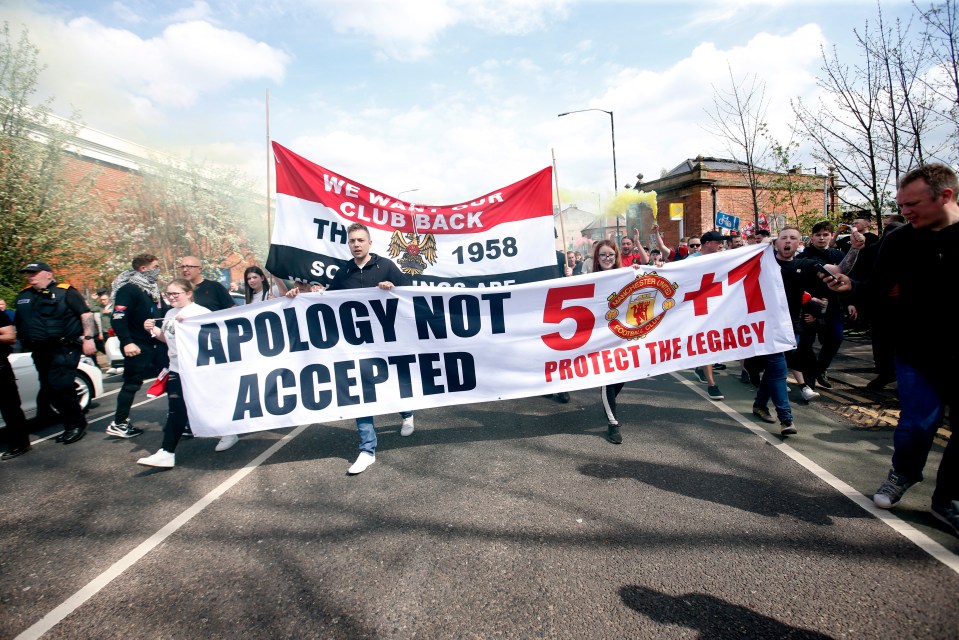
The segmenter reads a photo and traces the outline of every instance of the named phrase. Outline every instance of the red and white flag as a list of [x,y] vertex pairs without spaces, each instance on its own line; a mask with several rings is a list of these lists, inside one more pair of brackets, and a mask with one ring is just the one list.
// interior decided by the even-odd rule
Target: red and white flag
[[404,201],[368,187],[311,162],[274,142],[273,146],[276,164],[277,212],[267,267],[276,276],[327,285],[339,267],[352,258],[347,243],[347,227],[357,221],[370,229],[373,253],[390,258],[420,286],[482,287],[539,281],[559,276],[554,241],[551,187],[552,168],[544,169],[516,183],[468,201],[451,205],[428,205]]

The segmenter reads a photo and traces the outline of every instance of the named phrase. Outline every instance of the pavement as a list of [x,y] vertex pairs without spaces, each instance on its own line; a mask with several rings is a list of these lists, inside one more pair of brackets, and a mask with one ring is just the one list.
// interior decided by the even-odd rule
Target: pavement
[[101,398],[91,410],[88,437],[68,446],[53,443],[54,431],[38,433],[33,452],[0,465],[0,638],[555,638],[954,638],[959,636],[959,540],[928,513],[941,447],[934,447],[926,467],[930,480],[916,485],[891,512],[874,508],[870,496],[885,476],[891,454],[892,428],[885,419],[873,426],[864,416],[886,410],[895,389],[874,395],[857,390],[869,377],[868,344],[854,338],[845,343],[833,369],[836,387],[807,405],[791,391],[799,434],[786,438],[750,414],[754,388],[740,383],[735,362],[716,378],[727,398],[713,403],[691,370],[627,383],[618,400],[624,444],[609,444],[598,388],[575,391],[567,405],[542,397],[420,410],[412,436],[400,437],[398,415],[376,417],[380,442],[375,465],[358,477],[345,474],[356,453],[356,429],[351,420],[247,434],[229,451],[213,453],[215,440],[197,438],[180,443],[174,470],[147,469],[134,461],[159,449],[167,401],[138,394],[132,418],[147,432],[129,441],[105,435],[116,395]]

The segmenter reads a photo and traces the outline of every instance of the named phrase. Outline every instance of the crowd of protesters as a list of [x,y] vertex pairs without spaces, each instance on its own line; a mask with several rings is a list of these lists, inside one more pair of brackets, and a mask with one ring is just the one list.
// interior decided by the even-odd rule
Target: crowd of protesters
[[[708,230],[700,235],[680,238],[678,246],[668,247],[657,224],[652,225],[650,247],[642,244],[638,228],[632,234],[591,243],[585,235],[567,253],[558,252],[558,276],[573,276],[616,268],[662,265],[764,242],[772,243],[779,264],[797,347],[787,352],[756,357],[741,362],[740,380],[757,386],[751,413],[766,423],[779,422],[782,436],[798,434],[789,400],[788,375],[791,371],[800,400],[806,403],[820,396],[818,389],[831,389],[829,368],[840,347],[848,320],[870,329],[877,376],[865,386],[875,391],[897,381],[902,413],[895,433],[892,468],[874,496],[876,506],[891,509],[911,486],[923,479],[923,468],[937,429],[943,424],[946,408],[954,405],[959,352],[951,330],[952,316],[944,306],[956,299],[956,279],[935,276],[956,273],[956,236],[959,232],[959,182],[950,167],[932,163],[901,176],[896,200],[902,213],[884,216],[876,233],[868,216],[836,229],[830,221],[817,222],[806,239],[796,227],[786,226],[773,236],[764,228],[747,235]],[[113,283],[112,292],[98,291],[94,303],[97,318],[75,288],[56,282],[49,264],[34,261],[23,268],[31,283],[18,297],[12,314],[0,299],[0,391],[7,444],[4,461],[30,451],[29,437],[6,356],[17,339],[32,351],[45,400],[55,408],[65,429],[58,441],[69,444],[82,438],[87,428],[73,391],[73,372],[82,354],[92,355],[110,329],[119,337],[125,364],[114,418],[105,431],[113,437],[132,438],[144,433],[129,420],[135,393],[161,368],[169,372],[166,379],[169,408],[161,450],[137,461],[148,466],[173,467],[178,441],[191,436],[176,356],[174,334],[181,319],[233,306],[233,299],[222,285],[203,278],[201,262],[191,255],[180,259],[181,278],[171,280],[161,295],[159,259],[151,254],[140,254]],[[372,243],[367,227],[356,223],[349,228],[349,245],[354,258],[338,271],[330,289],[407,285],[410,281],[391,261],[370,251]],[[959,535],[959,472],[955,439],[951,439],[940,466],[931,512]],[[261,267],[251,266],[231,289],[244,292],[246,304],[318,290],[316,285],[271,283]],[[360,474],[375,462],[376,434],[372,417],[357,419],[361,453],[347,473]],[[616,400],[623,384],[602,386],[601,397],[607,421],[607,440],[622,443],[621,425],[616,415]],[[727,366],[717,362],[694,370],[713,400],[723,400],[712,371]],[[403,413],[402,436],[414,433],[412,412]],[[215,448],[220,452],[236,444],[237,436],[226,436]],[[777,414],[774,419],[768,408],[771,400]]]

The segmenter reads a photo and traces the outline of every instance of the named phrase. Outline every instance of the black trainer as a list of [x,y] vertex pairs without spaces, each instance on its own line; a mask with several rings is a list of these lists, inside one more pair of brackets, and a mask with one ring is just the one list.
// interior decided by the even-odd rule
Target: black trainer
[[794,425],[792,420],[782,420],[781,423],[781,435],[794,435],[798,433],[797,429]]
[[618,423],[610,423],[608,426],[608,433],[607,438],[611,443],[616,444],[622,444],[622,437],[620,432],[620,428]]
[[831,389],[833,386],[825,373],[824,373],[816,377],[816,384],[821,387],[827,389]]

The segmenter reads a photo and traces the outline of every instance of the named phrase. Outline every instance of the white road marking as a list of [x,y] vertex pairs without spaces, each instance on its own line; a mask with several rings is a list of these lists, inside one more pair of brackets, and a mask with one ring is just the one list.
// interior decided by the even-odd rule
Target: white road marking
[[175,518],[54,609],[33,625],[17,636],[15,640],[33,640],[39,638],[123,573],[222,495],[305,430],[309,425],[301,425],[285,436]]
[[796,462],[801,466],[904,537],[950,569],[959,575],[959,557],[919,530],[895,516],[892,512],[875,507],[873,501],[845,482],[839,479],[810,459],[787,444],[787,442],[754,423],[721,401],[710,400],[699,384],[687,379],[678,373],[674,372],[669,374],[720,409],[728,416]]

